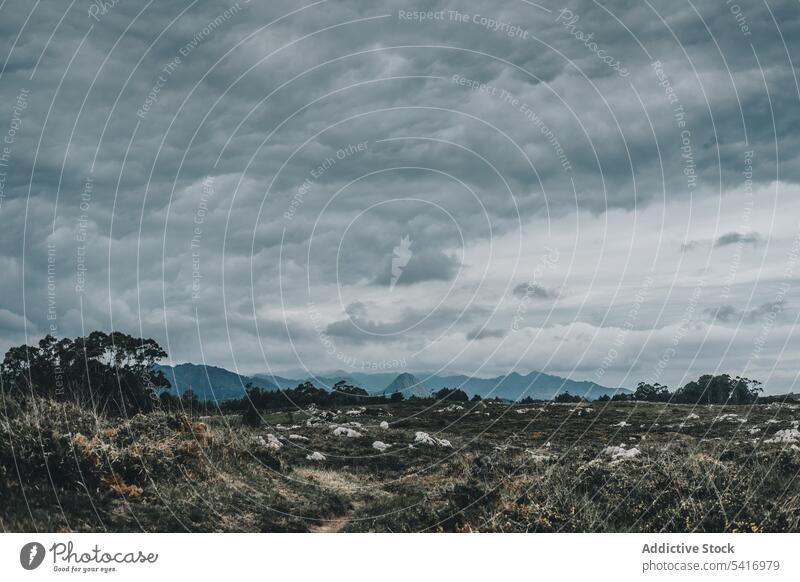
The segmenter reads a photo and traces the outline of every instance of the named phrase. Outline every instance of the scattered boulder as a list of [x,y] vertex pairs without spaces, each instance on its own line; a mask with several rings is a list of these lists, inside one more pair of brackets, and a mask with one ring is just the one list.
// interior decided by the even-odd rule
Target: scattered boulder
[[387,421],[382,421],[379,426],[380,426],[381,429],[388,429],[389,427],[389,425]]
[[633,447],[627,450],[623,444],[619,446],[610,446],[603,449],[602,454],[603,454],[611,458],[612,462],[619,462],[633,459],[639,456],[641,452],[637,447]]
[[453,447],[449,440],[444,439],[440,439],[432,436],[427,433],[420,431],[415,432],[415,438],[414,442],[427,445],[433,446],[448,447],[446,448]]
[[748,419],[739,417],[739,415],[732,413],[721,415],[714,419],[714,422],[731,422],[746,423]]
[[284,446],[274,434],[270,433],[266,437],[266,441],[264,444],[266,447],[272,450],[279,450]]
[[376,450],[380,452],[385,452],[391,445],[385,443],[381,441],[376,441],[372,443],[372,447]]
[[464,406],[453,404],[451,404],[447,406],[435,412],[441,413],[448,412],[454,412],[464,410]]
[[800,431],[796,428],[791,428],[789,429],[780,430],[775,433],[772,438],[765,440],[768,443],[783,443],[787,444],[800,442]]
[[544,454],[540,452],[527,449],[526,452],[530,455],[531,463],[534,465],[547,464],[554,460],[555,456]]
[[334,436],[341,436],[349,438],[355,438],[360,437],[363,435],[354,429],[343,426],[340,426],[335,428],[333,432]]
[[306,455],[306,459],[308,460],[315,461],[325,461],[326,459],[325,455],[319,452],[316,451],[308,455]]

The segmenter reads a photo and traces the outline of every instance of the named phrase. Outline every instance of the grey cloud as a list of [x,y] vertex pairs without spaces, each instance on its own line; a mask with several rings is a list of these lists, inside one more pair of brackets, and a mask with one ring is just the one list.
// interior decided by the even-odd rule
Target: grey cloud
[[476,328],[471,330],[465,335],[468,340],[477,340],[489,338],[504,338],[507,334],[507,330],[501,329]]
[[757,233],[746,233],[730,232],[718,237],[715,243],[715,247],[720,247],[737,244],[742,244],[757,245],[761,240],[761,236]]
[[[207,358],[263,368],[261,346],[276,365],[298,366],[279,316],[283,309],[295,318],[309,300],[336,302],[339,284],[356,297],[390,281],[392,250],[403,233],[411,232],[415,251],[397,281],[397,297],[423,287],[445,287],[474,262],[468,250],[524,229],[529,222],[583,212],[595,217],[610,209],[641,210],[649,205],[703,199],[742,187],[743,151],[754,149],[753,185],[800,182],[800,113],[792,63],[799,61],[800,14],[788,0],[745,7],[754,45],[765,76],[729,11],[716,0],[694,2],[698,12],[665,0],[645,4],[618,1],[604,5],[638,35],[636,39],[595,2],[580,0],[572,6],[582,28],[632,72],[622,80],[553,20],[560,6],[550,2],[551,13],[526,4],[489,2],[341,2],[307,9],[260,29],[299,6],[287,0],[246,4],[184,56],[180,50],[232,4],[221,0],[202,0],[166,28],[185,7],[155,2],[134,21],[142,6],[120,1],[96,22],[87,15],[87,5],[8,0],[0,17],[0,62],[9,59],[0,79],[0,139],[8,131],[13,103],[22,88],[30,90],[0,203],[0,266],[7,275],[0,283],[2,348],[20,340],[20,321],[32,336],[47,332],[47,242],[55,242],[59,333],[76,335],[83,326],[108,328],[112,325],[167,341],[174,357],[197,360],[202,340]],[[523,41],[473,24],[400,22],[400,10],[455,10],[489,16],[527,29],[532,38]],[[369,345],[352,321],[396,331],[429,307],[400,303],[378,318],[358,311],[330,324],[329,332]],[[688,188],[679,127],[650,63],[660,59],[685,109],[692,139],[697,186]],[[465,304],[448,303],[443,311],[395,341],[421,344],[454,322],[460,338],[483,322],[459,317]],[[505,90],[518,104],[452,83],[454,73]],[[215,194],[200,225],[195,223],[204,176],[215,177]],[[177,56],[182,57],[145,115],[137,115],[164,69]],[[300,354],[319,354],[318,337],[304,327],[295,346]],[[78,251],[87,253],[87,287],[81,295],[74,291]],[[367,141],[368,151],[338,159],[340,148]],[[310,183],[291,220],[284,217],[306,179]],[[526,231],[522,247],[527,253],[544,233]],[[559,290],[536,286],[533,298],[555,299]],[[87,175],[95,180],[90,201],[81,200]],[[398,199],[423,199],[432,205],[388,205]],[[81,219],[88,220],[86,245],[77,240]],[[482,295],[480,310],[492,310],[492,296]],[[200,275],[201,293],[192,300],[194,275]],[[315,178],[311,173],[329,159],[336,161]],[[768,10],[773,13],[788,45],[785,49]],[[571,170],[563,170],[557,148],[568,158]],[[368,218],[348,225],[369,208]],[[654,11],[671,23],[667,30]]]
[[691,240],[681,245],[681,252],[689,252],[700,248],[713,246],[717,248],[734,245],[750,245],[754,246],[758,244],[762,241],[762,236],[756,232],[742,233],[733,231],[724,234],[718,237],[714,240]]
[[728,304],[713,308],[708,308],[704,309],[703,314],[706,320],[712,322],[717,322],[723,324],[742,324],[749,325],[784,319],[786,306],[783,301],[775,301],[762,304],[752,309],[746,310],[739,309],[732,305]]
[[513,292],[514,296],[521,298],[528,297],[545,300],[548,299],[555,299],[560,296],[560,292],[556,289],[548,288],[538,284],[525,283],[521,283],[514,287]]

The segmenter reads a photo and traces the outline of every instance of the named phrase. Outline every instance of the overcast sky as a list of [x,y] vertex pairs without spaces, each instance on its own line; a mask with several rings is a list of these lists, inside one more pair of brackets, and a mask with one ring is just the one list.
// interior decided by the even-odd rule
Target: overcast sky
[[655,380],[675,387],[703,373],[726,372],[760,379],[771,392],[795,389],[800,365],[800,159],[800,9],[796,2],[655,1],[553,2],[270,1],[114,2],[4,0],[0,7],[0,349],[37,340],[48,332],[71,337],[100,328],[153,337],[167,349],[171,362],[204,362],[244,372],[302,373],[340,369],[466,373],[487,376],[535,370],[616,386]]

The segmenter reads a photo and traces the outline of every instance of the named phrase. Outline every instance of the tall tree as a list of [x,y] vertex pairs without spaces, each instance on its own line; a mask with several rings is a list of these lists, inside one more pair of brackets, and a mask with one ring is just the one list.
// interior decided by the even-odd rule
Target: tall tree
[[167,388],[171,385],[162,372],[153,371],[153,366],[168,355],[155,340],[134,337],[120,332],[107,333],[96,331],[85,337],[57,339],[50,335],[46,336],[35,346],[25,345],[9,349],[0,367],[4,385],[13,393],[43,396],[61,400],[72,400],[92,407],[96,410],[117,413],[126,413],[149,409],[157,403],[156,393],[159,388]]

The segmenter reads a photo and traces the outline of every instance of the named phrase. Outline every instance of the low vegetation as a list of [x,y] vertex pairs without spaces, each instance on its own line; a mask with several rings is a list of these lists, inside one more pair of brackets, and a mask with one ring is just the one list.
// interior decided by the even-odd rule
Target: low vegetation
[[[756,399],[758,386],[738,378],[698,379],[695,395],[710,390],[727,404],[679,404],[656,389],[652,400],[611,399],[589,403],[573,396],[560,402],[510,402],[469,399],[463,392],[446,390],[429,399],[374,398],[354,386],[340,385],[333,394],[304,384],[292,391],[265,393],[252,389],[244,400],[219,404],[156,394],[155,382],[135,379],[160,348],[150,344],[149,354],[127,360],[114,351],[119,342],[107,336],[90,345],[77,339],[78,357],[93,358],[89,377],[99,393],[81,388],[79,367],[64,368],[71,353],[65,344],[58,363],[66,379],[63,392],[46,392],[40,370],[5,359],[0,414],[0,528],[5,531],[348,531],[414,532],[419,531],[587,532],[800,531],[800,399]],[[124,389],[114,377],[121,367]],[[136,340],[124,348],[136,353]]]
[[0,421],[0,526],[7,531],[729,531],[800,531],[800,404],[787,402],[747,407],[624,403],[510,405],[506,403],[429,404],[408,402],[338,408],[309,406],[301,410],[266,411],[259,426],[247,426],[239,414],[194,415],[188,411],[153,411],[122,420],[95,415],[80,406],[38,398],[6,402]]

